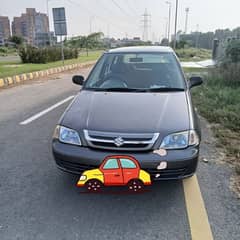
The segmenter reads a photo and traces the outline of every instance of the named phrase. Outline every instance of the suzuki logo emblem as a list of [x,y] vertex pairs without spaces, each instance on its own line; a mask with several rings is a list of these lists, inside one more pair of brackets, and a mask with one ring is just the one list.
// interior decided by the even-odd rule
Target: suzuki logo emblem
[[120,146],[124,145],[124,141],[122,137],[116,137],[118,138],[114,139],[114,144],[118,147],[122,147]]

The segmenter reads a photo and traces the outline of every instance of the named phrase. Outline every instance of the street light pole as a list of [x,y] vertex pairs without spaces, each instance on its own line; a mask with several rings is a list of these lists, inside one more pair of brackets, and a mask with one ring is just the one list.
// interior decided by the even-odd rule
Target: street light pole
[[170,35],[171,21],[171,9],[172,5],[170,1],[166,1],[166,4],[170,5],[169,6],[169,10],[168,25],[168,45],[170,45]]
[[46,0],[47,14],[48,18],[49,16],[49,0]]
[[52,40],[51,42],[52,38],[51,40],[50,28],[50,24],[49,11],[49,1],[51,0],[46,0],[47,15],[48,19],[48,25],[49,31],[48,35],[49,39],[49,45],[52,46]]
[[168,39],[168,43],[169,42],[168,35],[168,29],[169,23],[168,18],[165,18],[166,22],[165,31],[165,38]]
[[174,46],[173,44],[174,49],[176,49],[177,37],[177,31],[178,17],[178,0],[176,0],[176,5],[175,20],[175,24],[174,39]]

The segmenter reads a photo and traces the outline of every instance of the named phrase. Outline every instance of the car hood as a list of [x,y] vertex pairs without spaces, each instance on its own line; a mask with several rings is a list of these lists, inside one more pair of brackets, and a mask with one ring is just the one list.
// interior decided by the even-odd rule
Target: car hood
[[187,99],[185,92],[155,93],[137,93],[105,92],[81,91],[67,110],[60,123],[64,126],[80,131],[85,129],[89,130],[124,133],[148,133],[163,132],[165,133],[183,131],[189,129],[189,115]]

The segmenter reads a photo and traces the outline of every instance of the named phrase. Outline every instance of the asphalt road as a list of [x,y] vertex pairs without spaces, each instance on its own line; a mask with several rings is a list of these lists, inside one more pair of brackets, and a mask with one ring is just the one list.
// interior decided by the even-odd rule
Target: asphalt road
[[[0,240],[13,240],[17,239],[32,240],[49,239],[54,240],[93,239],[127,239],[131,240],[138,239],[184,240],[191,239],[191,228],[189,224],[182,181],[171,181],[156,183],[145,193],[137,194],[120,194],[118,190],[114,189],[103,194],[85,194],[75,186],[78,176],[69,175],[58,170],[55,165],[51,152],[51,140],[53,131],[58,120],[70,102],[65,103],[31,122],[25,125],[20,125],[21,122],[78,92],[79,87],[70,83],[73,72],[32,82],[7,89],[0,90]],[[214,239],[223,240],[240,240],[240,202],[235,195],[229,189],[229,183],[232,170],[226,166],[218,163],[218,154],[213,146],[211,132],[203,119],[203,141],[201,155],[209,159],[209,164],[199,162],[198,178]],[[88,68],[81,72],[87,74]]]

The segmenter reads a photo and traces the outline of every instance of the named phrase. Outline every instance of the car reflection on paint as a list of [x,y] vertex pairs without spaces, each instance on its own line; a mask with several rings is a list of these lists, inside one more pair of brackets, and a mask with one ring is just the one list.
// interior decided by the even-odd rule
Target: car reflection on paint
[[138,162],[135,158],[128,156],[110,156],[105,158],[100,167],[97,169],[90,170],[83,172],[77,184],[78,187],[86,187],[86,190],[95,192],[101,190],[103,186],[127,186],[130,191],[137,192],[142,190],[145,185],[151,185],[151,181],[150,174],[143,170],[142,171]]

